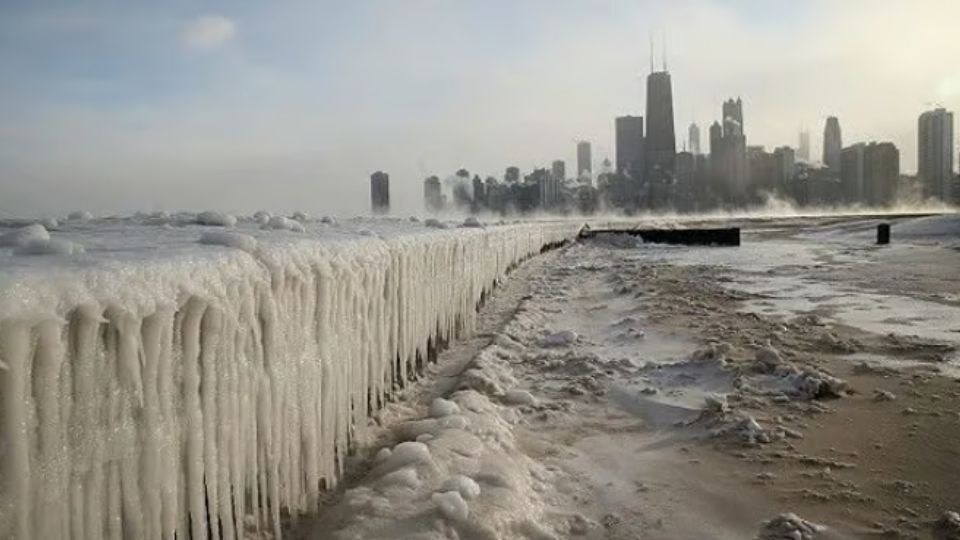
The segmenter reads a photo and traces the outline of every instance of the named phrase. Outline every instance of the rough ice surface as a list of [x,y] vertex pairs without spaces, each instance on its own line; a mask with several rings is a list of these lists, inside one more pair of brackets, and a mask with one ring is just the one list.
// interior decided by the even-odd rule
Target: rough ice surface
[[470,477],[462,475],[455,475],[446,481],[442,487],[442,491],[455,491],[459,493],[463,499],[468,500],[474,499],[480,495],[481,489],[478,483]]
[[305,229],[301,223],[295,220],[281,216],[273,216],[268,220],[264,226],[264,228],[278,230],[288,230],[296,232],[305,232]]
[[52,238],[43,239],[41,238],[33,238],[22,243],[15,248],[13,252],[18,255],[68,255],[79,254],[85,252],[83,246],[67,240]]
[[[475,229],[430,230],[406,221],[350,222],[297,235],[285,231],[261,230],[250,219],[239,222],[235,230],[258,240],[256,253],[198,245],[201,230],[195,216],[175,213],[163,226],[138,218],[106,218],[62,223],[56,237],[86,246],[86,253],[67,258],[10,256],[11,249],[0,249],[0,374],[0,467],[0,538],[241,538],[249,528],[279,536],[281,510],[294,515],[315,508],[322,488],[336,486],[354,427],[366,425],[372,411],[407,374],[418,357],[426,357],[429,340],[454,337],[473,328],[479,298],[512,266],[546,246],[575,236],[580,224],[543,222]],[[503,428],[472,413],[432,419],[430,447],[411,440],[394,449],[378,464],[384,475],[410,467],[434,491],[452,474],[500,476],[493,464],[475,462],[475,470],[434,471],[433,454],[477,451],[480,436],[505,457]],[[388,510],[383,496],[358,494],[374,514]],[[412,472],[397,472],[392,489],[407,490],[416,485]],[[378,236],[359,236],[359,228],[375,230]]]

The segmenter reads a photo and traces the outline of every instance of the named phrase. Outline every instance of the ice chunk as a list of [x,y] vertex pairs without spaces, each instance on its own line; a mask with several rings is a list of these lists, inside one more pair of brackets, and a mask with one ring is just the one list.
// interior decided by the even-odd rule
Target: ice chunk
[[467,504],[461,495],[458,491],[447,491],[449,492],[434,493],[431,498],[432,501],[437,507],[442,516],[448,520],[456,522],[464,521],[468,518],[469,512]]
[[475,217],[471,216],[465,219],[461,227],[470,228],[481,228],[483,227],[482,223]]
[[73,221],[83,222],[92,220],[93,216],[90,212],[86,211],[72,211],[68,216],[68,220]]
[[253,216],[254,221],[261,225],[265,225],[269,222],[272,217],[272,214],[266,211],[256,211]]
[[422,483],[416,470],[410,467],[405,467],[386,474],[380,480],[380,484],[384,487],[400,487],[414,490],[419,489]]
[[411,464],[424,463],[432,463],[432,459],[429,448],[423,442],[406,441],[395,446],[391,453],[383,462],[382,467],[387,470],[394,470]]
[[437,398],[433,400],[430,409],[430,416],[437,418],[461,413],[460,412],[460,408],[456,403],[442,398]]
[[509,390],[504,395],[504,401],[509,404],[516,405],[526,405],[531,406],[536,405],[537,401],[535,397],[530,392],[522,390]]
[[294,220],[281,216],[274,216],[269,219],[269,221],[261,228],[277,230],[287,230],[297,232],[306,232],[302,224]]
[[207,231],[202,234],[198,243],[209,245],[217,245],[236,248],[251,253],[255,252],[257,248],[257,240],[251,236],[239,233],[226,231]]
[[237,221],[236,217],[226,213],[215,211],[204,211],[197,215],[197,223],[204,225],[213,226],[232,227],[236,225]]
[[424,224],[426,227],[440,229],[445,229],[448,227],[444,223],[434,218],[429,218],[425,220]]
[[40,224],[32,224],[0,235],[0,247],[16,247],[23,246],[32,241],[39,240],[45,241],[51,238],[46,228]]
[[792,513],[784,513],[764,523],[758,536],[759,540],[814,540],[819,534],[827,529],[823,526],[805,520]]
[[297,211],[291,215],[291,219],[295,220],[302,223],[309,221],[309,218],[307,214],[301,211]]
[[461,475],[455,475],[447,480],[443,485],[441,491],[446,492],[455,491],[459,493],[463,499],[468,500],[474,499],[480,495],[481,489],[478,483],[473,479],[467,476]]
[[39,223],[49,230],[58,228],[59,224],[57,219],[53,218],[44,218]]

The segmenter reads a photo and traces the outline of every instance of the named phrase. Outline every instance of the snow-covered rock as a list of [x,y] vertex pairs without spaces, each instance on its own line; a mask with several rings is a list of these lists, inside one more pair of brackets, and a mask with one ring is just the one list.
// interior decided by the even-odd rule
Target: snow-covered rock
[[49,239],[36,238],[27,241],[18,246],[14,249],[14,253],[18,255],[71,255],[82,254],[85,250],[83,246],[74,242],[62,239],[48,238]]
[[455,475],[447,480],[442,486],[441,491],[445,492],[456,491],[466,500],[470,500],[479,497],[481,493],[481,489],[478,483],[473,479],[464,475]]
[[431,404],[430,409],[430,416],[436,418],[454,415],[460,413],[460,408],[455,402],[442,398],[435,398]]
[[281,230],[286,230],[296,232],[305,232],[305,229],[303,225],[297,221],[281,216],[272,216],[269,220],[262,228],[264,229]]
[[93,219],[93,215],[87,211],[72,211],[68,216],[68,220],[78,222],[82,222],[89,221]]
[[432,495],[431,499],[436,506],[441,515],[448,520],[457,522],[466,520],[469,515],[469,510],[466,502],[458,491],[450,491],[436,493]]

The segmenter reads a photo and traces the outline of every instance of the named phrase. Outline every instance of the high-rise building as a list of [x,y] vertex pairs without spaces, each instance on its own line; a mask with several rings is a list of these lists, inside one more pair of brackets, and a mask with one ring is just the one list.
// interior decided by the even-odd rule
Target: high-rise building
[[518,167],[514,166],[506,167],[504,178],[505,183],[515,183],[519,182],[520,178],[520,171]]
[[580,141],[577,145],[577,174],[578,178],[583,176],[592,177],[592,165],[591,144],[587,141]]
[[424,200],[425,206],[428,211],[435,212],[442,210],[444,204],[440,179],[436,176],[430,176],[424,180]]
[[739,97],[735,100],[729,99],[722,104],[723,124],[723,128],[724,136],[737,135],[745,135],[743,119],[743,112],[742,101]]
[[643,168],[644,136],[644,120],[642,116],[625,116],[616,118],[615,122],[616,150],[616,171],[633,175],[642,174]]
[[671,78],[669,72],[665,70],[651,73],[647,76],[646,117],[647,126],[645,144],[645,180],[648,184],[652,182],[658,182],[672,174],[676,151]]
[[555,160],[552,164],[551,171],[552,177],[562,183],[566,180],[565,163],[563,160]]
[[866,173],[864,160],[866,145],[862,143],[857,143],[843,149],[841,153],[840,173],[840,192],[843,202],[849,204],[861,204],[865,202],[865,187]]
[[701,150],[700,129],[696,123],[691,123],[688,130],[689,140],[689,150],[692,154],[697,155],[701,154]]
[[377,214],[384,214],[389,212],[390,205],[389,188],[389,175],[381,171],[377,171],[371,175],[370,179],[371,185],[371,203],[373,212]]
[[810,146],[810,135],[809,131],[802,129],[799,134],[799,145],[796,154],[797,160],[804,162],[809,162],[811,157]]
[[775,191],[782,195],[787,193],[791,182],[793,181],[796,171],[796,155],[794,149],[788,146],[775,148],[773,155],[774,155],[775,169],[774,187]]
[[723,135],[722,128],[719,123],[716,121],[709,127],[710,149],[710,156],[715,160],[719,158],[719,154],[722,144],[722,139]]
[[842,138],[840,125],[837,117],[831,116],[827,118],[824,130],[823,147],[823,162],[831,174],[836,176],[840,176],[841,166]]
[[947,202],[952,202],[953,163],[953,113],[941,108],[921,113],[918,122],[918,174],[925,198],[934,198]]
[[864,200],[868,205],[878,207],[890,207],[896,202],[900,177],[900,157],[898,148],[891,142],[871,142],[864,149]]

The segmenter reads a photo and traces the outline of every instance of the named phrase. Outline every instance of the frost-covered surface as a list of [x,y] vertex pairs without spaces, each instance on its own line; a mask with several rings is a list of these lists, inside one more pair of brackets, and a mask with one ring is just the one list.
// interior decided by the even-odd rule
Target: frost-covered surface
[[[321,485],[335,485],[354,425],[361,425],[418,356],[425,356],[428,340],[471,329],[481,294],[521,259],[577,234],[578,223],[539,223],[442,230],[403,220],[319,221],[302,225],[306,233],[259,228],[266,217],[231,219],[198,215],[156,215],[92,220],[84,214],[58,225],[51,238],[85,246],[87,251],[26,258],[11,247],[0,248],[0,391],[2,398],[3,482],[0,494],[0,536],[19,538],[149,538],[242,536],[246,516],[256,529],[278,533],[281,509],[296,513],[315,507]],[[441,428],[452,430],[449,451],[470,447],[471,414],[489,405],[475,393],[462,393],[450,403],[437,403],[436,427],[422,432],[442,439]],[[460,520],[475,493],[476,471],[451,471],[432,502],[449,521]],[[408,446],[384,458],[397,486],[416,485],[419,477],[403,470],[426,465],[439,450]],[[483,433],[505,446],[492,424]]]

